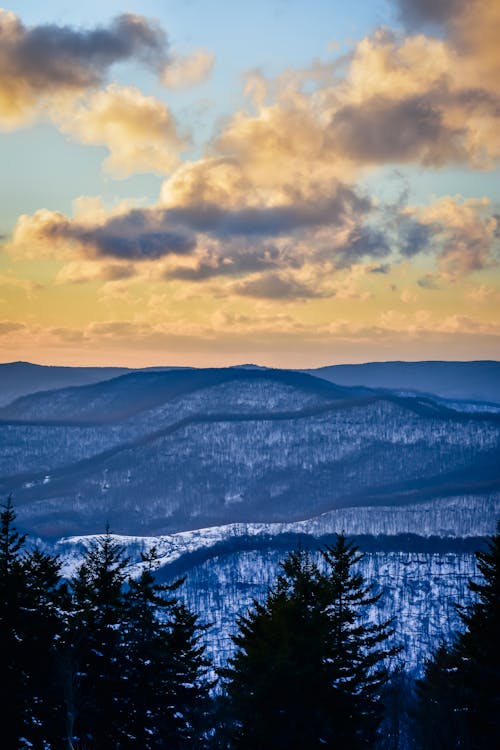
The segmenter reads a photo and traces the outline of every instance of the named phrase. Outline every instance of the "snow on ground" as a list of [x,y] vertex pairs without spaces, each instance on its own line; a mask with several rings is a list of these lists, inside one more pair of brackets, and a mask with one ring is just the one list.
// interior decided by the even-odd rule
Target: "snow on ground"
[[[304,521],[280,523],[237,523],[179,532],[174,534],[155,536],[135,536],[113,535],[116,540],[126,548],[132,562],[132,573],[138,573],[140,569],[140,552],[155,546],[162,566],[170,564],[185,555],[204,549],[209,549],[222,542],[237,538],[279,536],[285,534],[307,534],[317,538],[342,531],[352,535],[382,535],[415,534],[422,536],[459,537],[482,536],[494,533],[496,521],[500,514],[500,493],[493,493],[487,496],[470,498],[458,496],[404,506],[369,507],[336,509]],[[84,551],[98,535],[63,537],[57,544],[57,551],[62,555],[64,576],[70,577],[81,560]]]

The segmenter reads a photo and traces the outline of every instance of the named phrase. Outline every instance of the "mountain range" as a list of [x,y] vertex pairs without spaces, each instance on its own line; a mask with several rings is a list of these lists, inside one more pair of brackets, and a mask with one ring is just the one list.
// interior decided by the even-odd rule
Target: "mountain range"
[[[493,531],[500,509],[500,362],[425,363],[377,363],[327,368],[307,372],[269,369],[252,366],[203,369],[186,368],[121,371],[69,368],[47,374],[46,369],[18,362],[0,366],[3,405],[0,409],[0,495],[13,494],[20,527],[53,549],[62,550],[67,571],[71,572],[89,541],[110,523],[137,566],[141,549],[153,543],[162,550],[162,577],[187,574],[186,598],[197,603],[203,617],[217,621],[209,636],[212,651],[229,642],[230,623],[255,595],[263,595],[284,553],[300,544],[317,547],[341,530],[356,536],[367,554],[364,566],[390,594],[378,615],[395,614],[401,618],[400,636],[413,632],[408,645],[412,665],[418,666],[435,641],[457,626],[452,600],[466,596],[468,578],[475,574],[472,550]],[[5,397],[21,364],[30,375],[19,385],[17,399]],[[410,622],[420,606],[420,637]]]

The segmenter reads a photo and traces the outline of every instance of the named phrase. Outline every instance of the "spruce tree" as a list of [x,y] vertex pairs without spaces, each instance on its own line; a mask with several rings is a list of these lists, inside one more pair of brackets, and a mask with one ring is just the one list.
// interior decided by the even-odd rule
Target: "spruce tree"
[[462,748],[469,750],[487,750],[500,747],[500,521],[496,533],[490,540],[486,550],[476,552],[478,568],[482,577],[480,581],[469,581],[469,587],[475,598],[471,605],[458,608],[464,627],[449,647],[441,646],[427,664],[424,676],[417,684],[418,704],[416,714],[416,730],[422,749],[443,750]]
[[159,563],[155,548],[142,555],[142,571],[138,579],[130,578],[126,599],[126,621],[124,631],[124,645],[127,661],[127,693],[124,747],[152,750],[159,748],[195,748],[203,746],[204,720],[207,711],[209,685],[205,677],[208,664],[204,657],[204,649],[199,643],[202,628],[197,624],[197,618],[176,597],[174,593],[182,583],[182,578],[172,584],[158,583],[154,578]]
[[328,570],[326,581],[329,603],[328,612],[331,624],[331,652],[329,658],[331,676],[336,684],[336,697],[339,708],[335,730],[335,735],[341,747],[371,747],[383,713],[382,690],[389,677],[387,661],[401,651],[397,646],[389,647],[385,645],[394,633],[391,620],[370,624],[366,622],[367,611],[380,600],[382,594],[373,594],[372,585],[366,585],[361,574],[356,569],[364,555],[341,533],[333,546],[327,546],[321,553]]
[[466,729],[466,740],[469,744],[463,746],[475,750],[486,748],[500,747],[500,520],[497,525],[497,533],[490,539],[486,550],[476,552],[477,566],[482,577],[479,582],[471,580],[468,586],[476,598],[474,602],[467,607],[460,607],[459,612],[465,629],[458,637],[454,648],[458,663],[458,673],[462,682],[460,700],[463,705],[463,712]]
[[164,715],[162,730],[164,741],[164,747],[174,750],[202,750],[207,747],[207,733],[210,726],[211,700],[210,691],[215,683],[207,678],[210,664],[205,655],[205,647],[201,642],[202,635],[208,626],[198,624],[198,616],[189,610],[183,602],[178,600],[171,608],[166,641],[166,670],[159,683],[167,699],[168,713]]
[[416,681],[416,706],[413,719],[414,727],[414,732],[418,746],[423,750],[454,750],[461,747],[467,747],[463,742],[465,731],[463,711],[459,710],[461,689],[460,678],[457,673],[457,656],[453,649],[443,643],[437,648],[430,659],[426,661],[423,678]]
[[25,537],[18,534],[14,526],[15,514],[10,495],[0,514],[0,699],[5,718],[2,727],[2,742],[7,750],[17,750],[19,746],[19,738],[22,737],[29,708],[29,695],[27,687],[27,676],[24,669],[22,654],[24,643],[24,608],[27,602],[26,576],[22,560],[22,553],[25,541]]
[[18,533],[14,526],[15,514],[10,496],[0,515],[0,681],[1,703],[5,718],[2,727],[2,748],[17,750],[22,747],[45,748],[60,737],[60,722],[61,704],[58,690],[56,668],[58,662],[60,637],[63,631],[64,611],[67,601],[67,591],[61,580],[57,558],[35,549],[31,554],[25,551],[25,536]]
[[31,746],[36,748],[59,747],[64,734],[64,726],[62,720],[64,709],[59,674],[59,663],[62,651],[62,641],[70,604],[67,586],[62,580],[59,560],[54,556],[36,549],[23,560],[27,579],[27,605],[25,610],[26,624],[23,648],[23,658],[26,665],[27,685],[29,694],[31,718],[26,736],[31,742]]
[[128,562],[123,548],[113,537],[107,528],[106,533],[92,542],[71,584],[73,593],[73,609],[65,639],[65,651],[61,662],[66,718],[66,744],[67,748],[86,747],[102,750],[121,747],[121,728],[126,678],[126,662],[122,646],[122,629],[124,621],[124,584],[126,577],[125,569]]
[[392,633],[389,621],[378,625],[366,624],[366,609],[378,600],[364,584],[362,577],[351,569],[362,559],[356,548],[339,534],[336,544],[322,551],[323,571],[305,551],[291,553],[281,565],[282,571],[263,604],[255,601],[248,614],[239,618],[239,631],[233,640],[237,648],[226,669],[222,670],[228,701],[228,709],[232,722],[230,747],[243,750],[252,748],[294,750],[329,748],[352,750],[373,746],[381,711],[380,691],[387,678],[384,662],[399,650],[384,645]]

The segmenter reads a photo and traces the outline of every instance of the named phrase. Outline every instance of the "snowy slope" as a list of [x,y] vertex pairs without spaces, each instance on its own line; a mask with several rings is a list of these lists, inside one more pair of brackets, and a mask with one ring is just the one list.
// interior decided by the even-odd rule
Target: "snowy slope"
[[[200,530],[159,537],[115,537],[124,547],[131,561],[129,573],[137,575],[140,570],[140,552],[154,545],[161,558],[160,576],[166,580],[174,580],[178,575],[178,568],[173,563],[185,560],[183,572],[187,579],[180,592],[188,605],[199,614],[201,621],[212,625],[206,636],[209,653],[217,665],[223,664],[232,651],[231,635],[235,632],[237,615],[243,614],[255,599],[262,601],[279,571],[279,564],[286,554],[286,545],[280,545],[280,534],[299,528],[304,531],[308,526],[299,524],[275,525],[249,524]],[[369,618],[379,622],[390,617],[395,617],[396,641],[404,647],[404,659],[408,668],[420,670],[425,659],[440,640],[448,638],[460,626],[454,603],[466,603],[471,600],[467,582],[477,574],[473,552],[379,552],[367,553],[360,565],[360,572],[384,594],[380,601],[369,613]],[[72,537],[60,541],[56,546],[64,561],[63,571],[68,577],[74,573],[84,551],[96,537]],[[267,536],[270,549],[234,549],[238,535],[245,539]],[[208,550],[207,560],[193,559],[193,553],[202,549]],[[232,551],[224,551],[222,543],[232,540]],[[498,509],[499,497],[491,501]],[[309,530],[318,529],[310,521]],[[296,546],[288,540],[289,549]],[[320,535],[317,545],[322,545]]]

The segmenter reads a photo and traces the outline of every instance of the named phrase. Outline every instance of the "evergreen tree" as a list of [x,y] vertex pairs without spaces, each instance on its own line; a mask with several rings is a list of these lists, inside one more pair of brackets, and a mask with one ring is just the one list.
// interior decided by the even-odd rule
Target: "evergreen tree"
[[230,716],[233,722],[229,747],[294,750],[329,748],[354,750],[373,745],[381,711],[380,691],[388,676],[383,662],[399,650],[383,646],[392,633],[389,621],[375,626],[366,623],[366,609],[378,600],[364,584],[362,577],[351,569],[362,557],[343,535],[338,535],[336,544],[321,553],[326,571],[322,571],[305,551],[291,553],[282,564],[282,572],[263,605],[255,601],[249,613],[239,619],[239,633],[233,638],[238,649],[221,676],[225,677]]
[[22,666],[22,651],[24,644],[24,607],[27,601],[26,577],[21,555],[26,537],[19,535],[14,526],[15,514],[10,495],[0,514],[0,699],[5,718],[2,728],[2,742],[7,750],[17,750],[19,746],[19,738],[23,736],[26,717],[29,710],[29,697],[27,687],[27,677]]
[[168,628],[168,634],[166,639],[167,655],[166,673],[163,677],[163,684],[169,710],[165,717],[162,730],[166,749],[179,750],[201,750],[207,746],[207,731],[209,727],[211,708],[210,690],[216,684],[208,679],[209,662],[205,656],[205,647],[200,642],[203,632],[207,627],[198,623],[198,616],[190,611],[182,601],[176,601],[172,608]]
[[58,671],[66,619],[70,605],[67,587],[61,578],[59,561],[56,557],[36,549],[25,557],[24,564],[27,580],[27,605],[25,611],[26,624],[23,641],[23,659],[28,679],[27,683],[30,705],[30,723],[25,735],[30,741],[32,747],[42,748],[59,746],[64,733],[64,728],[61,719],[63,712],[63,703]]
[[344,534],[339,534],[334,546],[327,546],[321,554],[328,567],[326,580],[329,603],[328,612],[332,628],[331,674],[336,684],[336,698],[340,709],[336,723],[335,734],[343,747],[371,747],[384,710],[381,693],[389,678],[387,666],[388,659],[399,653],[401,648],[384,646],[393,634],[392,620],[370,624],[366,622],[367,610],[380,600],[382,594],[373,594],[371,585],[365,585],[362,575],[355,568],[363,558],[354,544],[348,541]]
[[470,606],[458,609],[465,629],[458,637],[454,648],[458,662],[458,673],[462,682],[458,700],[463,706],[464,722],[466,726],[466,741],[470,744],[462,746],[475,750],[486,748],[500,747],[500,520],[497,525],[497,532],[489,541],[487,550],[476,552],[477,565],[482,578],[479,582],[469,581],[469,588],[477,598]]
[[376,750],[413,750],[419,746],[415,744],[413,719],[415,699],[415,678],[404,670],[404,663],[400,663],[392,673],[382,692],[382,698],[384,710],[375,745]]
[[443,750],[462,748],[469,750],[482,750],[500,747],[500,521],[496,533],[490,540],[487,549],[476,553],[478,567],[482,577],[481,582],[469,581],[469,588],[475,595],[475,601],[467,607],[459,607],[459,612],[465,628],[449,647],[441,646],[427,664],[423,679],[417,683],[418,703],[416,718],[417,731],[422,749]]
[[156,583],[155,570],[159,564],[155,548],[142,555],[143,569],[138,579],[130,578],[126,601],[127,614],[124,636],[127,664],[127,697],[125,722],[127,739],[123,747],[151,750],[158,748],[201,748],[204,726],[203,718],[207,711],[209,686],[205,678],[207,663],[203,656],[204,648],[198,644],[202,628],[197,625],[197,619],[173,594],[182,583],[182,579],[172,584]]
[[56,676],[59,641],[63,628],[63,610],[67,600],[66,587],[62,584],[57,559],[36,549],[30,555],[24,550],[25,537],[18,534],[14,526],[15,514],[10,496],[0,516],[0,681],[1,703],[5,718],[2,728],[2,748],[17,750],[21,747],[43,748],[58,738],[60,705]]
[[426,663],[423,678],[416,683],[416,695],[417,703],[414,716],[414,732],[416,736],[418,746],[425,750],[454,750],[461,747],[467,747],[463,742],[464,733],[463,712],[458,710],[460,686],[460,678],[457,679],[457,659],[455,651],[443,643],[436,650],[433,655]]
[[125,619],[123,586],[126,576],[125,569],[128,562],[122,546],[115,541],[108,528],[106,534],[92,542],[72,582],[73,607],[65,640],[65,650],[61,662],[66,718],[66,744],[68,748],[84,747],[106,750],[110,748],[120,748],[121,727],[126,679],[126,662],[122,647],[121,630]]

